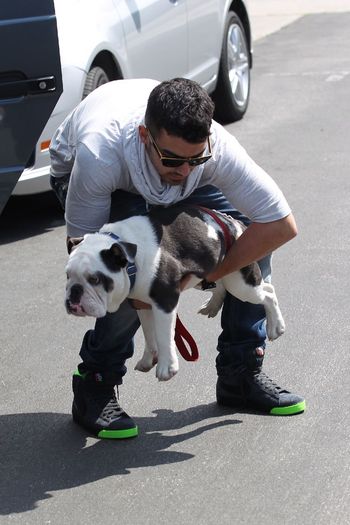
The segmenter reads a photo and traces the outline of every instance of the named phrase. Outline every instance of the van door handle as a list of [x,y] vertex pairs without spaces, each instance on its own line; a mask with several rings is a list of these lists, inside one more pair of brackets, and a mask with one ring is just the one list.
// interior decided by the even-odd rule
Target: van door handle
[[20,97],[31,95],[36,95],[46,93],[54,92],[56,89],[56,80],[54,76],[47,76],[31,79],[9,80],[2,82],[0,77],[0,98],[4,99]]

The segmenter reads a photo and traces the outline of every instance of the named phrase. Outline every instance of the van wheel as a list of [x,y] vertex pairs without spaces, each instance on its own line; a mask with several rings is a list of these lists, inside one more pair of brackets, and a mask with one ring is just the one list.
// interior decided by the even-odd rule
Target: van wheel
[[108,75],[104,69],[98,66],[91,69],[87,75],[83,91],[83,99],[98,87],[110,81],[110,79]]
[[239,18],[236,13],[230,11],[228,14],[224,35],[217,86],[213,94],[213,99],[215,103],[215,118],[225,123],[241,120],[247,110],[250,90],[250,72],[248,40],[243,26]]

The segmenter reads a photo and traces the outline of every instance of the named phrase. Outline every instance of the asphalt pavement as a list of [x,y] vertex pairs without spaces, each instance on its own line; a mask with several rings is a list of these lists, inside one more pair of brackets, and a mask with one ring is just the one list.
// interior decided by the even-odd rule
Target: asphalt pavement
[[175,524],[345,525],[350,522],[349,322],[348,275],[350,252],[348,228],[350,184],[349,171],[350,13],[326,13],[305,15],[278,31],[255,41],[250,108],[244,120],[228,127],[250,153],[279,183],[291,204],[299,226],[299,236],[275,253],[273,279],[287,324],[287,333],[269,347],[264,369],[282,385],[306,396],[308,407],[303,415],[282,418],[221,409],[215,405],[215,349],[220,320],[205,320],[195,314],[205,293],[187,292],[181,305],[181,316],[199,345],[201,357],[198,363],[180,362],[180,371],[172,381],[158,384],[153,373],[141,374],[132,369],[142,349],[142,336],[137,336],[137,348],[121,391],[122,405],[137,421],[141,433],[137,439],[119,442],[101,441],[88,436],[71,422],[71,373],[76,365],[81,336],[93,321],[68,317],[63,308],[65,277],[65,231],[61,212],[50,194],[27,198],[12,198],[0,219],[2,351],[0,385],[0,523],[49,524],[100,524],[104,523]]

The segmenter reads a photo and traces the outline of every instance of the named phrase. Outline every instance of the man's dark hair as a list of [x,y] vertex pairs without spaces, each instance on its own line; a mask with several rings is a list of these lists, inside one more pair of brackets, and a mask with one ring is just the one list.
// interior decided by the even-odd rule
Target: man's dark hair
[[174,78],[174,79],[162,82],[152,90],[149,97],[145,117],[145,124],[154,137],[163,129],[169,134],[179,137],[189,142],[198,143],[205,141],[210,134],[210,130],[214,109],[214,105],[208,93],[196,82],[183,78]]

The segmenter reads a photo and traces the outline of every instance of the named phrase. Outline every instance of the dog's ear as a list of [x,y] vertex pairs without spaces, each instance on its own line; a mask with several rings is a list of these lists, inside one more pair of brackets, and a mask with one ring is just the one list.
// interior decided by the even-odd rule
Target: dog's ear
[[130,243],[122,241],[121,240],[120,245],[124,251],[128,262],[134,263],[136,255],[137,251],[137,245]]
[[70,254],[75,247],[82,242],[84,238],[82,237],[75,238],[71,237],[67,237],[66,243],[68,254]]
[[128,262],[133,262],[136,254],[136,245],[128,243],[120,242],[122,243],[115,243],[108,249],[102,250],[100,253],[102,260],[108,269],[112,272],[116,272],[125,267]]

